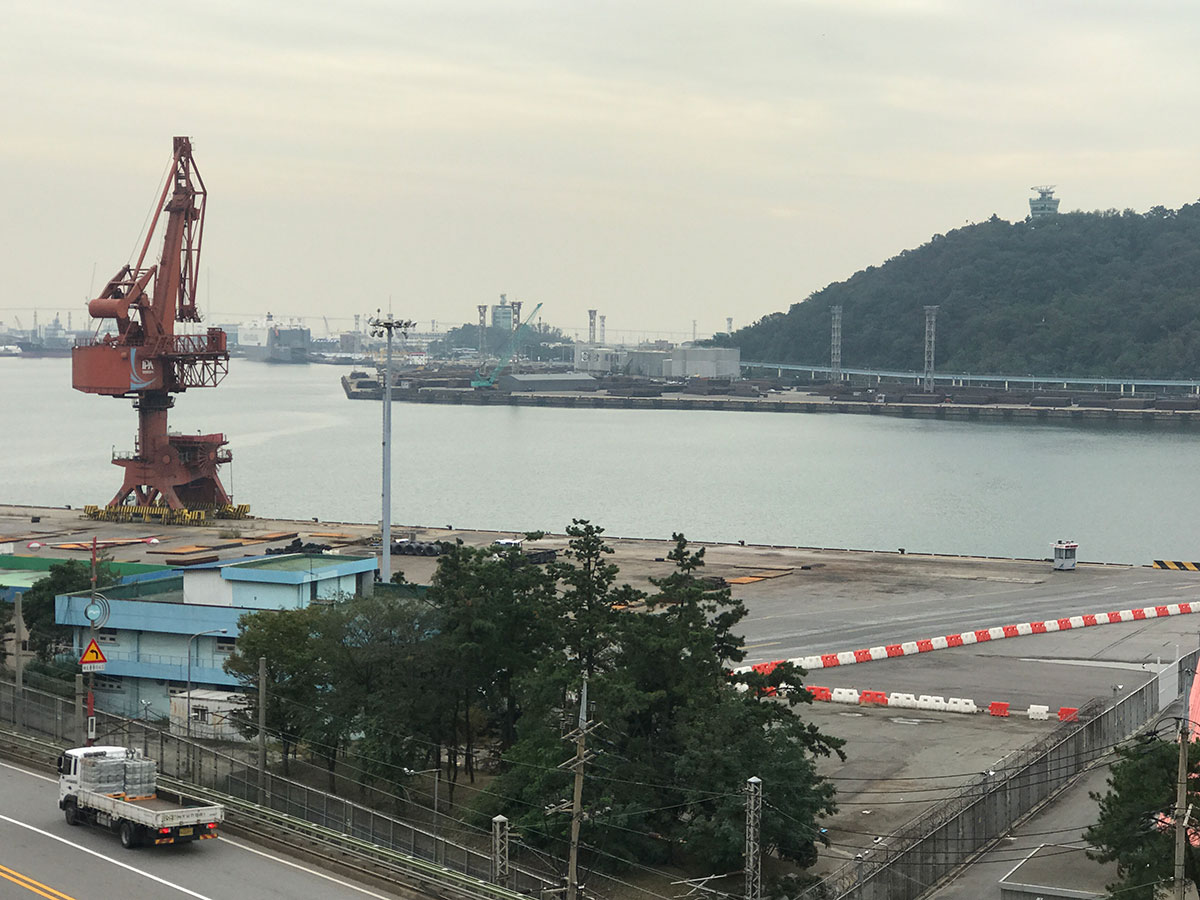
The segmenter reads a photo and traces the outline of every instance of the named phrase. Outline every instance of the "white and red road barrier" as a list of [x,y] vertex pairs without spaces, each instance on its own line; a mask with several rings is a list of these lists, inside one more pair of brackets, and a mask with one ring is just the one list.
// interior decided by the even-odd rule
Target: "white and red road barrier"
[[769,671],[782,662],[789,662],[808,671],[916,655],[923,653],[1015,637],[1058,632],[1103,625],[1125,623],[1164,617],[1200,613],[1200,602],[1194,603],[1178,603],[1112,612],[1069,616],[1043,621],[991,627],[944,636],[890,644],[871,648],[813,655],[743,667],[735,672]]
[[[808,671],[901,657],[1015,637],[1066,631],[1074,629],[1147,620],[1162,617],[1200,613],[1200,603],[1176,603],[1114,612],[1077,615],[1042,621],[993,627],[944,636],[884,645],[867,649],[820,654],[756,664],[736,669],[735,673],[755,672],[767,675],[785,661]],[[806,687],[815,700],[860,705],[888,706],[895,708],[974,713],[985,709],[993,717],[1007,718],[1011,714],[1009,702],[994,701],[982,707],[970,699],[925,695],[918,697],[908,693],[824,687],[812,685]],[[1033,704],[1021,714],[1033,720],[1049,720],[1049,706]],[[1076,721],[1077,707],[1059,707],[1057,721]]]
[[[997,701],[981,706],[971,699],[930,695],[917,696],[910,693],[869,690],[859,690],[851,688],[833,688],[811,685],[806,688],[812,695],[814,700],[863,706],[877,706],[895,709],[910,709],[973,714],[985,711],[992,717],[1007,718],[1013,715],[1021,715],[1033,720],[1050,720],[1050,709],[1047,705],[1032,704],[1024,711],[1012,710],[1009,702]],[[1059,707],[1056,719],[1061,722],[1077,720],[1078,707]]]

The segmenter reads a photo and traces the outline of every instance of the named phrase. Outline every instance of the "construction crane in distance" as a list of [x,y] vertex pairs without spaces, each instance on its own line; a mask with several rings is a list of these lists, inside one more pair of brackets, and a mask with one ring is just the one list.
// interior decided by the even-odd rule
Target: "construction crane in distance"
[[471,382],[471,387],[476,389],[493,387],[496,380],[502,371],[509,363],[519,348],[520,340],[530,322],[541,308],[542,304],[538,303],[529,315],[512,335],[501,350],[499,361],[487,376],[483,376],[483,367],[476,371],[476,376]]

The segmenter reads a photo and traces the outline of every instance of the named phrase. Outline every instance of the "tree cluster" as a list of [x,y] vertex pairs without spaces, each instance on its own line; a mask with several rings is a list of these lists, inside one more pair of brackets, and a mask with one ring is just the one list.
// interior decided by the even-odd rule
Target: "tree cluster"
[[927,243],[824,288],[784,312],[773,313],[730,336],[718,336],[713,343],[740,347],[743,361],[822,363],[830,358],[830,307],[842,305],[842,364],[850,367],[921,370],[924,359],[924,305],[937,305],[937,366],[942,372],[1193,378],[1200,364],[1200,202],[1174,210],[1156,207],[1144,214],[1125,212],[1069,213],[1011,224],[996,217],[934,237]]
[[[1178,743],[1153,739],[1117,749],[1118,760],[1111,769],[1105,794],[1092,793],[1091,798],[1099,804],[1099,816],[1096,824],[1087,829],[1083,837],[1094,849],[1088,853],[1099,862],[1116,862],[1119,880],[1108,886],[1109,896],[1123,900],[1152,900],[1169,895],[1174,877],[1174,806],[1177,794],[1177,768],[1180,749]],[[1200,833],[1195,826],[1190,826],[1185,844],[1185,879],[1193,885],[1200,885]],[[1191,742],[1188,749],[1189,787],[1187,793],[1189,808],[1194,810],[1198,801],[1194,781],[1200,761],[1200,742]]]
[[242,618],[238,649],[226,666],[254,693],[259,656],[268,658],[268,723],[289,749],[302,742],[318,750],[332,768],[338,758],[350,759],[382,782],[402,786],[411,770],[440,763],[452,783],[475,776],[480,759],[498,773],[474,803],[480,823],[502,812],[526,842],[560,852],[571,817],[545,811],[571,795],[572,774],[561,766],[575,749],[563,736],[578,721],[581,692],[586,678],[589,726],[584,801],[591,864],[702,859],[715,868],[738,869],[744,833],[744,784],[751,775],[764,780],[763,845],[803,866],[814,862],[820,835],[818,819],[835,811],[834,789],[814,768],[818,757],[841,753],[841,742],[802,720],[794,707],[812,698],[801,686],[802,671],[783,665],[768,675],[731,676],[730,667],[745,658],[735,628],[746,612],[741,603],[700,577],[705,551],[691,549],[682,535],[674,535],[673,573],[655,582],[650,596],[621,583],[601,528],[579,519],[570,527],[566,558],[544,566],[533,565],[516,549],[456,547],[442,557],[429,591],[419,598],[355,597],[298,611],[260,612]]

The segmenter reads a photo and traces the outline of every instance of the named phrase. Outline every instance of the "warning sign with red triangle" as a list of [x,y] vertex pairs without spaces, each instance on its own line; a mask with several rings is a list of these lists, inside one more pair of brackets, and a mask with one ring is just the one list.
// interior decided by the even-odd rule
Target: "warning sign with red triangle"
[[80,659],[82,670],[86,672],[103,670],[107,661],[94,638],[89,643]]

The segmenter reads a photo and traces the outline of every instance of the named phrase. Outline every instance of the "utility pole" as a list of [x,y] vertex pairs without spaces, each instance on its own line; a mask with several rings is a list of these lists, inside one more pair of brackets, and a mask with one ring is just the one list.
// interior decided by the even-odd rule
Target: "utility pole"
[[1187,717],[1195,672],[1191,669],[1184,669],[1182,700],[1183,707],[1179,722],[1179,751],[1177,775],[1177,792],[1175,814],[1174,876],[1173,897],[1177,900],[1182,900],[1185,896],[1185,857],[1189,819],[1191,810],[1187,800],[1188,758],[1192,724]]
[[761,841],[760,836],[762,800],[762,781],[757,777],[751,777],[747,781],[745,848],[744,852],[745,884],[745,900],[761,900]]
[[22,593],[18,592],[14,597],[14,659],[15,679],[14,702],[14,718],[18,731],[24,727],[23,657],[22,650],[22,638],[23,628]]
[[571,808],[572,812],[566,894],[566,900],[577,900],[578,892],[578,858],[580,827],[583,817],[582,799],[584,768],[586,762],[590,759],[586,750],[586,735],[597,726],[588,719],[587,678],[585,673],[582,684],[577,728],[567,735],[568,739],[574,738],[576,745],[576,753],[574,758],[562,764],[559,768],[574,769],[574,788]]
[[[1174,878],[1173,897],[1177,900],[1182,900],[1185,896],[1185,855],[1188,813],[1187,796],[1188,719],[1181,715],[1179,730],[1179,751],[1177,777],[1177,793],[1175,813]],[[1184,710],[1187,710],[1187,693],[1184,697]]]
[[383,397],[382,477],[381,562],[381,580],[385,583],[391,583],[391,454],[390,448],[392,403],[391,399],[392,377],[392,354],[393,332],[399,330],[404,338],[415,325],[414,321],[393,319],[391,312],[384,319],[377,309],[377,315],[368,320],[372,335],[378,337],[386,335],[386,358]]
[[[95,734],[94,685],[95,679],[94,668],[88,672],[87,701],[87,734],[85,746],[94,746]],[[90,596],[89,607],[96,607],[97,597],[97,537],[93,535],[91,551],[90,582]],[[89,617],[89,634],[92,641],[96,639],[98,633],[97,620]]]
[[260,806],[265,805],[266,781],[267,776],[266,767],[266,713],[267,691],[267,662],[266,657],[260,657],[258,663],[258,767],[259,771],[258,802]]

